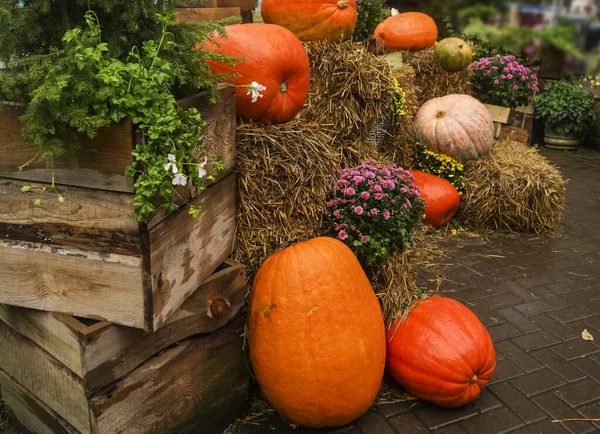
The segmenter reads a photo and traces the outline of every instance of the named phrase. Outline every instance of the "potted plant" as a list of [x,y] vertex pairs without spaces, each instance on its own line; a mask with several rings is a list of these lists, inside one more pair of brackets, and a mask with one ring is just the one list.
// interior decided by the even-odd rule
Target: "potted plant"
[[572,150],[576,149],[581,145],[593,126],[597,118],[593,95],[580,84],[576,84],[564,79],[547,85],[543,93],[536,97],[535,102],[536,117],[544,121],[545,128],[544,142],[547,147],[557,149]]
[[533,109],[530,104],[534,95],[539,92],[537,76],[530,69],[519,63],[514,55],[496,56],[484,58],[471,64],[469,68],[471,76],[471,81],[475,96],[487,106],[495,123],[496,137],[500,134],[503,124],[527,130],[528,135],[531,135],[531,122],[527,122],[533,113]]

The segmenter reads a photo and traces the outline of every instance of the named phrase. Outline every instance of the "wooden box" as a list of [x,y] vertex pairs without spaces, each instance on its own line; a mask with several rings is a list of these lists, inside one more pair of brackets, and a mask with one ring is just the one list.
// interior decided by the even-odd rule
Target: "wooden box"
[[186,302],[160,331],[152,333],[102,322],[86,321],[65,315],[4,306],[0,311],[0,385],[3,399],[19,422],[36,433],[144,434],[149,433],[219,433],[245,410],[248,396],[249,376],[242,347],[243,320],[238,314],[245,301],[245,274],[242,265],[229,263],[226,267],[212,275]]
[[56,182],[66,201],[62,204],[55,198],[46,198],[40,206],[34,206],[34,193],[22,193],[23,184],[47,186],[51,178],[50,170],[34,163],[20,171],[15,167],[33,157],[33,150],[21,141],[18,111],[0,112],[0,211],[0,303],[108,321],[132,327],[157,330],[232,251],[235,243],[236,179],[232,172],[235,160],[235,101],[233,87],[222,87],[220,103],[211,105],[203,94],[179,102],[182,107],[199,107],[208,124],[204,135],[205,147],[209,160],[222,159],[226,167],[213,184],[194,199],[188,189],[181,188],[178,194],[203,210],[197,221],[188,215],[189,204],[166,217],[158,211],[148,224],[139,224],[133,206],[133,180],[123,174],[132,159],[131,153],[137,133],[128,121],[101,131],[96,139],[83,143],[78,168],[73,169],[66,162],[57,161],[55,173]]
[[512,139],[526,144],[530,144],[532,132],[534,117],[533,107],[520,107],[516,109],[488,104],[484,104],[488,109],[494,122],[494,136],[498,139]]
[[243,2],[229,1],[219,1],[219,7],[200,7],[176,8],[175,15],[175,22],[180,23],[185,22],[194,23],[212,21],[217,21],[231,17],[240,17],[243,24],[244,23],[253,23],[253,15],[252,10],[237,6],[221,6],[221,4],[228,4],[241,3]]

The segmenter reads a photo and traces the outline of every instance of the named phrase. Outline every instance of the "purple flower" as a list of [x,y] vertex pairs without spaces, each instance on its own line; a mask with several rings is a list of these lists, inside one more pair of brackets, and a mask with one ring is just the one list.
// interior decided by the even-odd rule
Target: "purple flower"
[[400,192],[404,194],[406,194],[408,191],[409,190],[405,187],[401,187]]
[[384,210],[382,214],[385,220],[389,220],[390,218],[390,211],[388,210]]
[[340,210],[335,210],[333,213],[334,217],[339,218],[341,213]]
[[357,192],[352,187],[348,187],[345,192],[346,195],[349,196],[355,196],[353,195]]
[[508,67],[504,67],[503,70],[503,72],[508,73],[509,72],[509,68]]
[[378,210],[376,208],[372,208],[374,209],[371,209],[370,213],[373,215],[377,215],[378,214]]
[[364,211],[364,209],[360,206],[358,206],[354,208],[354,212],[358,215],[362,215]]
[[499,80],[495,79],[497,80],[494,80],[494,85],[498,85],[499,84]]
[[358,175],[354,175],[353,180],[355,184],[358,184],[363,181],[364,178],[363,177]]
[[384,196],[383,195],[382,193],[375,193],[374,196],[376,200],[382,200]]
[[512,79],[513,77],[513,75],[512,74],[508,74],[507,77],[508,79]]
[[506,76],[505,75],[501,75],[500,78],[502,79],[506,79]]
[[412,206],[411,202],[407,197],[406,202],[406,204],[408,208],[412,208]]
[[348,235],[346,231],[342,230],[341,229],[338,233],[338,238],[343,241],[343,240],[347,239]]
[[381,193],[382,191],[382,186],[378,184],[376,184],[375,186],[374,184],[373,191],[374,191],[378,193]]
[[365,178],[366,177],[370,179],[373,179],[377,176],[372,172],[366,172],[365,174]]
[[366,199],[365,200],[370,198],[370,193],[365,191],[361,193],[360,196],[362,199]]
[[515,91],[519,89],[520,88],[516,85],[514,85],[513,87],[513,91],[514,89]]
[[335,200],[331,200],[329,201],[328,201],[326,205],[328,207],[326,208],[330,208],[335,205],[336,201]]
[[343,187],[344,186],[348,185],[349,183],[348,181],[344,179],[340,179],[338,182],[339,185]]

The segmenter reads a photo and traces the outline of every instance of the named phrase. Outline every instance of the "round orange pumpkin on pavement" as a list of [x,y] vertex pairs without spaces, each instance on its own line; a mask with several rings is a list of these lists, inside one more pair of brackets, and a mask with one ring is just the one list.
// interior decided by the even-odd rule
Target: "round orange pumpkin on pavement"
[[419,50],[434,46],[438,36],[438,30],[435,21],[429,16],[423,13],[417,12],[408,12],[392,16],[380,23],[376,28],[374,32],[374,37],[382,39],[385,50]]
[[472,311],[454,299],[436,296],[419,302],[418,306],[410,313],[405,321],[397,320],[391,327],[387,334],[387,369],[391,376],[410,393],[424,400],[431,401],[442,407],[456,408],[465,405],[478,397],[482,388],[486,386],[494,372],[496,364],[495,350],[489,333]]
[[262,0],[261,13],[265,23],[270,23],[280,25],[292,31],[301,41],[317,41],[324,40],[336,42],[350,38],[357,22],[357,9],[356,0]]
[[385,364],[385,328],[379,303],[368,278],[351,250],[342,242],[332,238],[320,237],[286,248],[267,259],[257,273],[251,293],[248,329],[249,349],[254,372],[264,394],[275,410],[293,423],[314,428],[340,426],[350,423],[368,410],[380,390]]
[[[206,49],[228,56],[241,59],[233,65],[213,61],[209,61],[212,72],[219,74],[239,74],[229,81],[237,86],[236,93],[237,115],[248,119],[277,124],[290,121],[302,108],[307,98],[310,84],[310,68],[308,56],[304,47],[298,38],[291,32],[283,27],[270,24],[241,24],[226,27],[227,37],[215,37],[215,44],[207,44]],[[255,83],[254,93],[246,87]]]
[[459,208],[460,200],[460,195],[454,186],[448,181],[444,179],[422,171],[414,170],[408,170],[414,177],[413,185],[419,187],[420,193],[420,197],[426,201],[424,223],[431,225],[438,228],[449,222],[454,216]]

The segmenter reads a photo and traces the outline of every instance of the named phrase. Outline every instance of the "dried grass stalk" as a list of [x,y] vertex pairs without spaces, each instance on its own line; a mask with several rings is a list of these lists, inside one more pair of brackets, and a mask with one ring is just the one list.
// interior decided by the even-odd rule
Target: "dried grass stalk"
[[306,106],[300,116],[306,122],[330,125],[340,139],[366,140],[370,127],[385,113],[390,110],[393,99],[391,68],[386,61],[369,53],[363,44],[348,42],[342,43],[315,42],[305,44],[309,56],[311,68],[311,86]]
[[403,56],[404,62],[412,67],[416,71],[415,84],[420,90],[418,94],[419,106],[432,98],[444,96],[450,94],[471,94],[471,89],[468,70],[464,70],[456,73],[451,73],[442,68],[434,59],[434,49],[430,48],[425,50],[415,51],[407,51],[403,52]]
[[507,140],[497,142],[489,155],[466,164],[464,176],[466,190],[461,202],[462,215],[466,223],[473,229],[491,229],[497,231],[528,232],[540,235],[558,231],[564,214],[565,196],[565,182],[558,169],[536,150],[516,141]]

